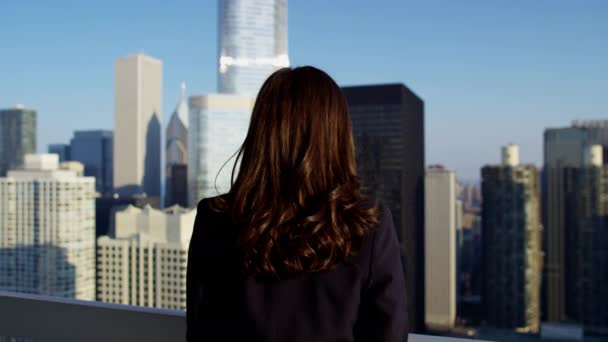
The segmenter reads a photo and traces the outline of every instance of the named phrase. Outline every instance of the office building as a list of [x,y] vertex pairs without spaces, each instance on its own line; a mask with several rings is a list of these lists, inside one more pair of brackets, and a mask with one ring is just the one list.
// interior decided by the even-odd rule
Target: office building
[[47,152],[50,154],[56,154],[59,156],[59,160],[60,162],[69,161],[71,160],[70,148],[70,144],[49,144],[48,147]]
[[24,155],[31,153],[35,153],[37,148],[36,141],[37,113],[33,110],[24,108],[22,105],[18,105],[14,108],[0,110],[0,177],[6,176],[7,171],[17,169],[22,167],[24,162]]
[[588,145],[583,155],[583,162],[581,167],[567,167],[563,170],[564,178],[565,205],[568,209],[565,214],[566,235],[565,268],[566,272],[565,283],[565,307],[569,319],[582,325],[586,333],[608,335],[608,288],[606,284],[608,277],[608,166],[604,165],[603,145]]
[[403,263],[407,286],[409,325],[411,331],[415,332],[424,330],[424,183],[424,103],[419,97],[402,84],[389,84],[385,85],[354,86],[342,88],[347,99],[353,127],[359,174],[362,178],[365,192],[378,198],[389,207],[392,213],[403,256]]
[[427,328],[433,330],[448,330],[454,327],[456,316],[456,250],[457,246],[456,237],[458,227],[457,223],[458,219],[455,188],[456,182],[454,173],[439,166],[434,166],[426,170],[424,186],[425,192],[425,243],[424,247],[425,253],[425,323]]
[[75,171],[59,168],[58,156],[54,154],[38,155],[26,154],[24,169],[9,171],[6,178],[0,178],[0,291],[19,292],[91,300],[95,300],[95,239],[94,178],[77,176]]
[[495,327],[535,333],[539,331],[540,321],[540,291],[542,264],[538,172],[534,165],[519,165],[518,150],[517,145],[508,145],[503,148],[503,164],[496,166],[486,166],[482,168],[482,196],[483,254],[482,258],[483,270],[483,288],[482,292],[487,322]]
[[148,205],[156,209],[160,208],[160,197],[149,197],[140,195],[126,196],[120,196],[116,194],[111,195],[103,195],[95,198],[95,208],[96,214],[95,219],[96,237],[107,235],[114,236],[115,226],[114,217],[115,219],[115,213],[122,210],[130,205],[139,208],[143,208]]
[[122,195],[129,195],[137,193],[144,193],[148,196],[155,197],[160,196],[161,170],[161,145],[162,99],[162,61],[140,53],[117,59],[115,66],[115,112],[113,180],[114,188]]
[[190,210],[175,206],[160,211],[147,206],[142,209],[130,206],[123,210],[116,213],[116,225],[113,237],[105,236],[98,238],[97,257],[97,299],[105,302],[181,310],[186,310],[186,274],[188,247],[197,210]]
[[188,185],[189,205],[194,208],[200,199],[228,192],[231,185],[232,171],[237,151],[241,146],[246,136],[254,102],[254,98],[245,96],[222,94],[191,96],[189,100],[190,115],[189,120],[189,133],[188,149],[189,153],[188,176]]
[[188,115],[188,105],[185,90],[185,83],[182,83],[182,95],[178,104],[169,121],[166,131],[166,152],[165,156],[166,164],[166,180],[165,205],[169,206],[177,204],[183,207],[187,207],[188,200],[187,195],[187,176],[188,154],[188,128],[189,124]]
[[264,81],[271,73],[280,68],[289,66],[287,35],[287,0],[219,0],[219,7],[218,35],[219,41],[218,72],[218,91],[222,93],[255,96]]
[[76,131],[70,143],[71,160],[78,161],[84,165],[84,170],[85,176],[90,176],[95,178],[96,182],[96,191],[101,194],[113,193],[113,132],[108,130],[91,130],[89,131]]

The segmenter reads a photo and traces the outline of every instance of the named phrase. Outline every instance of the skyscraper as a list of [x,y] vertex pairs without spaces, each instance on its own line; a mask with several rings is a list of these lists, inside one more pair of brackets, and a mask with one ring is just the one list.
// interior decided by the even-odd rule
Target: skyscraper
[[186,273],[188,245],[192,232],[196,211],[174,206],[161,211],[147,206],[142,209],[129,206],[123,210],[116,213],[115,237],[105,236],[98,238],[97,261],[97,299],[106,302],[163,308],[182,310],[186,310]]
[[188,202],[187,193],[187,178],[188,152],[188,128],[189,124],[188,115],[188,106],[185,91],[185,83],[182,83],[182,96],[178,104],[169,121],[166,131],[166,182],[165,205],[170,206],[177,203],[181,206],[186,207]]
[[129,194],[145,192],[147,196],[160,196],[161,148],[162,92],[162,61],[140,53],[117,59],[115,66],[115,113],[113,181],[115,189],[122,194]]
[[42,155],[27,154],[25,158],[24,169],[9,171],[6,178],[0,178],[0,291],[11,291],[91,300],[95,300],[95,236],[94,179],[89,177],[78,177],[75,171],[59,169],[58,156],[54,154]]
[[518,150],[517,145],[509,145],[503,148],[503,164],[499,166],[486,166],[482,168],[482,188],[483,200],[482,204],[483,246],[483,286],[482,295],[488,323],[497,327],[514,329],[530,332],[538,332],[540,323],[540,290],[542,261],[541,256],[541,237],[539,211],[538,174],[536,167],[532,165],[519,165]]
[[608,166],[603,164],[603,145],[597,145],[586,146],[583,158],[583,164],[579,167],[567,167],[563,170],[564,176],[564,199],[565,205],[568,209],[565,213],[566,234],[565,267],[566,272],[565,283],[565,301],[566,313],[571,320],[581,323],[587,333],[608,335],[608,289],[605,284],[608,279]]
[[47,150],[49,154],[57,154],[59,157],[59,161],[62,162],[71,160],[70,145],[68,144],[49,144]]
[[113,132],[106,130],[93,130],[89,131],[76,131],[70,142],[71,160],[78,161],[84,165],[85,171],[85,176],[95,177],[96,183],[96,191],[102,194],[111,193],[113,189]]
[[409,320],[409,326],[412,331],[424,331],[424,325],[424,178],[424,103],[418,96],[402,84],[343,87],[347,99],[352,122],[357,156],[358,169],[367,193],[377,197],[391,209],[401,246],[407,291]]
[[547,321],[561,321],[566,319],[565,300],[565,233],[566,229],[565,214],[566,210],[564,198],[564,168],[569,167],[579,167],[582,163],[583,148],[589,143],[588,133],[584,129],[577,127],[567,127],[545,130],[544,139],[543,202],[543,221],[545,228],[544,236],[546,256],[546,262],[543,286],[545,295],[544,302]]
[[15,108],[0,110],[0,177],[5,176],[7,171],[22,167],[24,162],[24,158],[25,154],[36,152],[36,134],[37,116],[35,110],[27,109],[18,104]]
[[222,93],[255,96],[264,81],[271,73],[280,68],[289,66],[287,35],[287,0],[219,0],[219,22],[218,91]]
[[254,101],[252,97],[223,94],[207,95],[191,96],[189,100],[190,113],[189,140],[188,194],[190,207],[194,207],[200,199],[217,195],[229,191],[231,184],[231,177],[235,154],[242,144],[247,133],[249,122]]
[[448,330],[454,327],[456,316],[456,247],[457,221],[459,217],[457,210],[455,187],[456,183],[454,172],[437,166],[427,169],[425,176],[425,228],[424,232],[425,238],[425,323],[428,328],[439,330]]

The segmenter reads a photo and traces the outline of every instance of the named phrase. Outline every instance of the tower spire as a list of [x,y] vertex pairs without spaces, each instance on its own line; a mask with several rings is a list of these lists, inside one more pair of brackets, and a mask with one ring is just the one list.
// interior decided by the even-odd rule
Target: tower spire
[[185,81],[182,81],[181,84],[181,95],[182,99],[185,99],[186,97],[186,85]]

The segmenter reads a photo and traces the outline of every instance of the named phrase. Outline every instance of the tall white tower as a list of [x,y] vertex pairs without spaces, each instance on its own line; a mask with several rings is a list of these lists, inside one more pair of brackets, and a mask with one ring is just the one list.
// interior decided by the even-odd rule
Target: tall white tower
[[115,121],[114,144],[114,186],[119,193],[129,194],[145,192],[149,196],[159,196],[161,180],[161,133],[162,111],[162,61],[140,53],[117,59],[115,66]]
[[90,300],[95,300],[95,179],[91,177],[80,177],[75,170],[83,166],[75,167],[75,161],[60,170],[58,155],[54,154],[35,155],[28,153],[25,157],[25,165],[23,169],[9,171],[7,177],[0,179],[0,291],[20,292]]
[[454,326],[456,315],[456,245],[457,221],[459,217],[457,211],[455,186],[456,184],[454,172],[438,167],[434,167],[427,170],[425,176],[425,287],[425,324],[431,329],[448,330]]
[[287,0],[219,0],[219,60],[218,89],[220,93],[224,93],[255,96],[264,81],[271,73],[280,68],[289,66],[287,35]]

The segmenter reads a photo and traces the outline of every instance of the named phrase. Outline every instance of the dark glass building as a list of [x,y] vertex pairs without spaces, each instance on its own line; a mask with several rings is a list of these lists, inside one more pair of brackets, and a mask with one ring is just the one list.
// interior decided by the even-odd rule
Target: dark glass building
[[424,153],[424,101],[401,83],[380,85],[351,86],[342,88],[347,99],[353,127],[359,172],[366,192],[376,197],[390,208],[401,245],[406,284],[410,332],[424,331],[424,192],[423,185],[425,168]]
[[71,160],[78,161],[84,165],[84,172],[85,176],[95,177],[96,181],[96,191],[102,194],[107,194],[112,192],[113,186],[113,132],[106,130],[92,130],[88,131],[76,131],[70,143],[70,148]]
[[25,154],[36,153],[36,135],[37,115],[34,110],[26,109],[21,106],[12,109],[6,109],[0,110],[0,177],[6,176],[6,172],[10,170],[19,168],[23,166]]
[[[608,166],[602,165],[601,161],[595,165],[587,165],[580,167],[565,168],[564,173],[564,180],[565,204],[568,209],[565,214],[567,247],[565,253],[566,258],[565,297],[566,313],[571,320],[580,323],[583,327],[586,333],[608,335]],[[601,150],[603,146],[596,145]]]
[[56,154],[59,155],[59,160],[60,162],[69,161],[71,160],[70,148],[70,144],[52,144],[48,145],[48,153],[52,154]]
[[188,182],[187,184],[188,177],[187,164],[171,164],[169,167],[170,173],[170,177],[167,177],[168,184],[167,189],[168,193],[166,195],[167,201],[166,206],[178,205],[185,208],[189,207],[188,206]]

